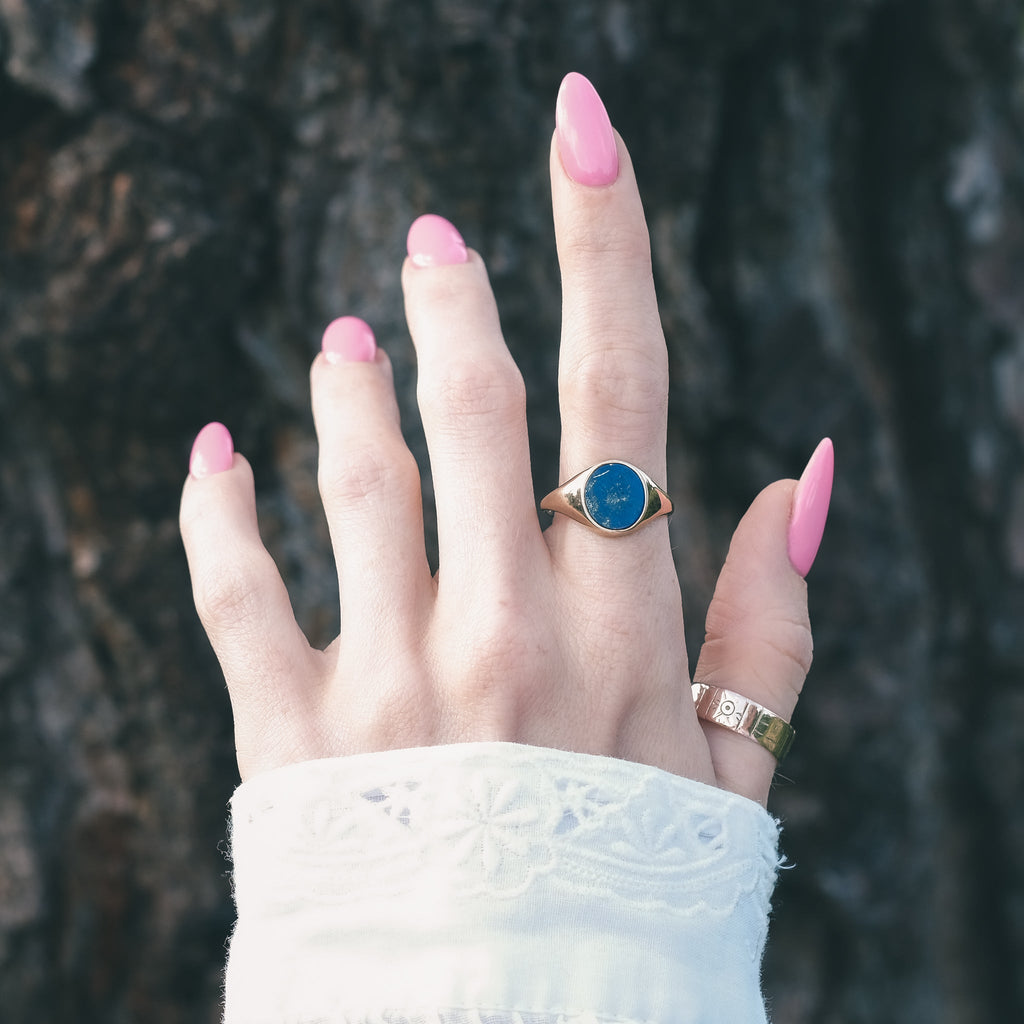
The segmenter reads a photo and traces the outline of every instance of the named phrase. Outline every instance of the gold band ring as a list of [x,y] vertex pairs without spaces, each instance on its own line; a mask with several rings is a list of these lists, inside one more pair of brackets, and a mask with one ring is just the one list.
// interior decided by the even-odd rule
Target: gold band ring
[[729,729],[758,743],[781,762],[791,748],[795,737],[795,731],[790,724],[761,705],[732,691],[703,683],[692,683],[692,691],[698,717],[703,720]]
[[562,514],[605,536],[621,536],[632,532],[651,520],[671,513],[673,506],[670,498],[647,474],[628,463],[616,459],[596,464],[573,477],[544,497],[540,505],[542,509]]

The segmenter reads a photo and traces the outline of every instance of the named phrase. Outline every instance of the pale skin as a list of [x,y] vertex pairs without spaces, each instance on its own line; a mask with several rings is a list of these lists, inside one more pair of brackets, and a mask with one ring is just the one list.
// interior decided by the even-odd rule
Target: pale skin
[[[440,571],[432,577],[424,548],[419,472],[401,433],[390,363],[381,349],[372,361],[329,363],[319,354],[311,369],[311,397],[320,450],[319,484],[338,570],[342,632],[325,651],[312,648],[296,623],[283,582],[258,533],[252,471],[240,454],[228,470],[185,483],[180,522],[199,614],[225,674],[234,713],[238,766],[243,779],[293,762],[395,748],[486,740],[510,741],[603,755],[649,764],[766,803],[775,767],[774,758],[753,741],[695,717],[684,637],[682,601],[664,517],[625,537],[603,537],[559,515],[542,533],[530,474],[524,384],[504,342],[483,260],[473,251],[463,264],[420,267],[407,260],[401,273],[407,319],[419,366],[418,395],[436,495]],[[646,224],[627,150],[616,135],[620,171],[614,183],[597,188],[578,184],[567,174],[554,144],[550,164],[554,218],[564,294],[558,393],[562,423],[559,481],[610,457],[639,466],[666,489],[667,354],[655,297]],[[795,480],[782,480],[758,494],[734,535],[707,618],[706,639],[692,677],[739,692],[790,720],[812,659],[805,583],[786,554]]]

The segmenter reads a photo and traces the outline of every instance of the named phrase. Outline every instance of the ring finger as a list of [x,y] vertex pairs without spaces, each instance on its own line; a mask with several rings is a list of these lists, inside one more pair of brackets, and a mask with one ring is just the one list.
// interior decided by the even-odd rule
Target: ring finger
[[627,152],[611,127],[601,101],[587,79],[573,73],[564,80],[558,98],[551,170],[555,228],[563,286],[563,317],[559,381],[563,418],[562,473],[570,475],[611,454],[639,465],[660,481],[664,477],[668,378],[667,357],[652,278],[649,239],[640,199]]
[[[563,82],[556,107],[556,131],[550,158],[555,229],[563,288],[563,315],[559,370],[559,390],[562,424],[560,479],[564,481],[597,462],[612,459],[627,461],[644,470],[658,483],[664,485],[668,379],[667,355],[652,278],[649,240],[642,207],[627,152],[613,130],[597,93],[583,76],[571,73]],[[563,542],[562,535],[575,537],[573,560],[589,549],[602,562],[609,557],[608,541],[558,522],[552,537],[556,545]],[[664,524],[650,524],[630,539],[629,557],[634,563],[641,551],[662,553],[668,537]]]

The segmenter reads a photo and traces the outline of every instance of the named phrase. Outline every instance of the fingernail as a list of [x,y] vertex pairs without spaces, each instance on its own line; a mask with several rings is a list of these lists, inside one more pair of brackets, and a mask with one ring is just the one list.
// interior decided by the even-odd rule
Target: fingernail
[[194,442],[190,457],[189,470],[192,477],[199,479],[227,470],[232,467],[234,451],[232,438],[226,427],[217,421],[206,425],[199,433]]
[[597,92],[589,80],[579,73],[571,72],[563,79],[556,102],[556,131],[558,148],[563,166],[569,176],[579,184],[590,186],[603,186],[614,182],[618,175],[618,158],[615,138],[607,112]]
[[814,563],[823,535],[830,503],[834,471],[834,451],[832,441],[827,438],[820,442],[801,476],[795,491],[788,533],[788,553],[793,568],[802,576],[806,576]]
[[374,360],[377,349],[375,338],[372,330],[366,322],[355,316],[345,316],[334,320],[326,327],[322,339],[322,350],[327,361],[332,364],[347,362],[369,362]]
[[433,214],[425,214],[416,219],[410,227],[407,239],[407,252],[414,265],[422,268],[464,263],[468,261],[468,250],[462,237],[456,228],[443,217]]

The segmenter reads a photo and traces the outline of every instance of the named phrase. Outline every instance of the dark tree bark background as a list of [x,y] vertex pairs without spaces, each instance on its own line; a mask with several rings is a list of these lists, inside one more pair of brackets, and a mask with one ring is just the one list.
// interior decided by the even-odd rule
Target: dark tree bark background
[[427,210],[448,215],[489,264],[510,346],[527,376],[538,494],[554,481],[558,424],[554,389],[560,300],[546,176],[555,91],[567,69],[589,74],[631,149],[646,204],[673,373],[670,486],[692,652],[733,525],[769,480],[798,474],[820,436],[835,438],[837,475],[832,517],[810,584],[817,659],[797,715],[798,743],[772,801],[795,869],[781,878],[765,977],[775,1022],[1000,1021],[1024,1017],[1024,372],[1024,9],[1008,0],[582,0],[561,4],[538,0],[0,0],[0,1017],[9,1022],[215,1022],[231,908],[223,844],[225,805],[236,780],[228,698],[193,609],[175,515],[192,437],[208,419],[223,419],[256,469],[262,527],[313,642],[326,644],[336,626],[336,581],[317,498],[306,372],[325,322],[346,312],[367,318],[394,360],[411,442],[423,457],[398,277],[408,223]]

